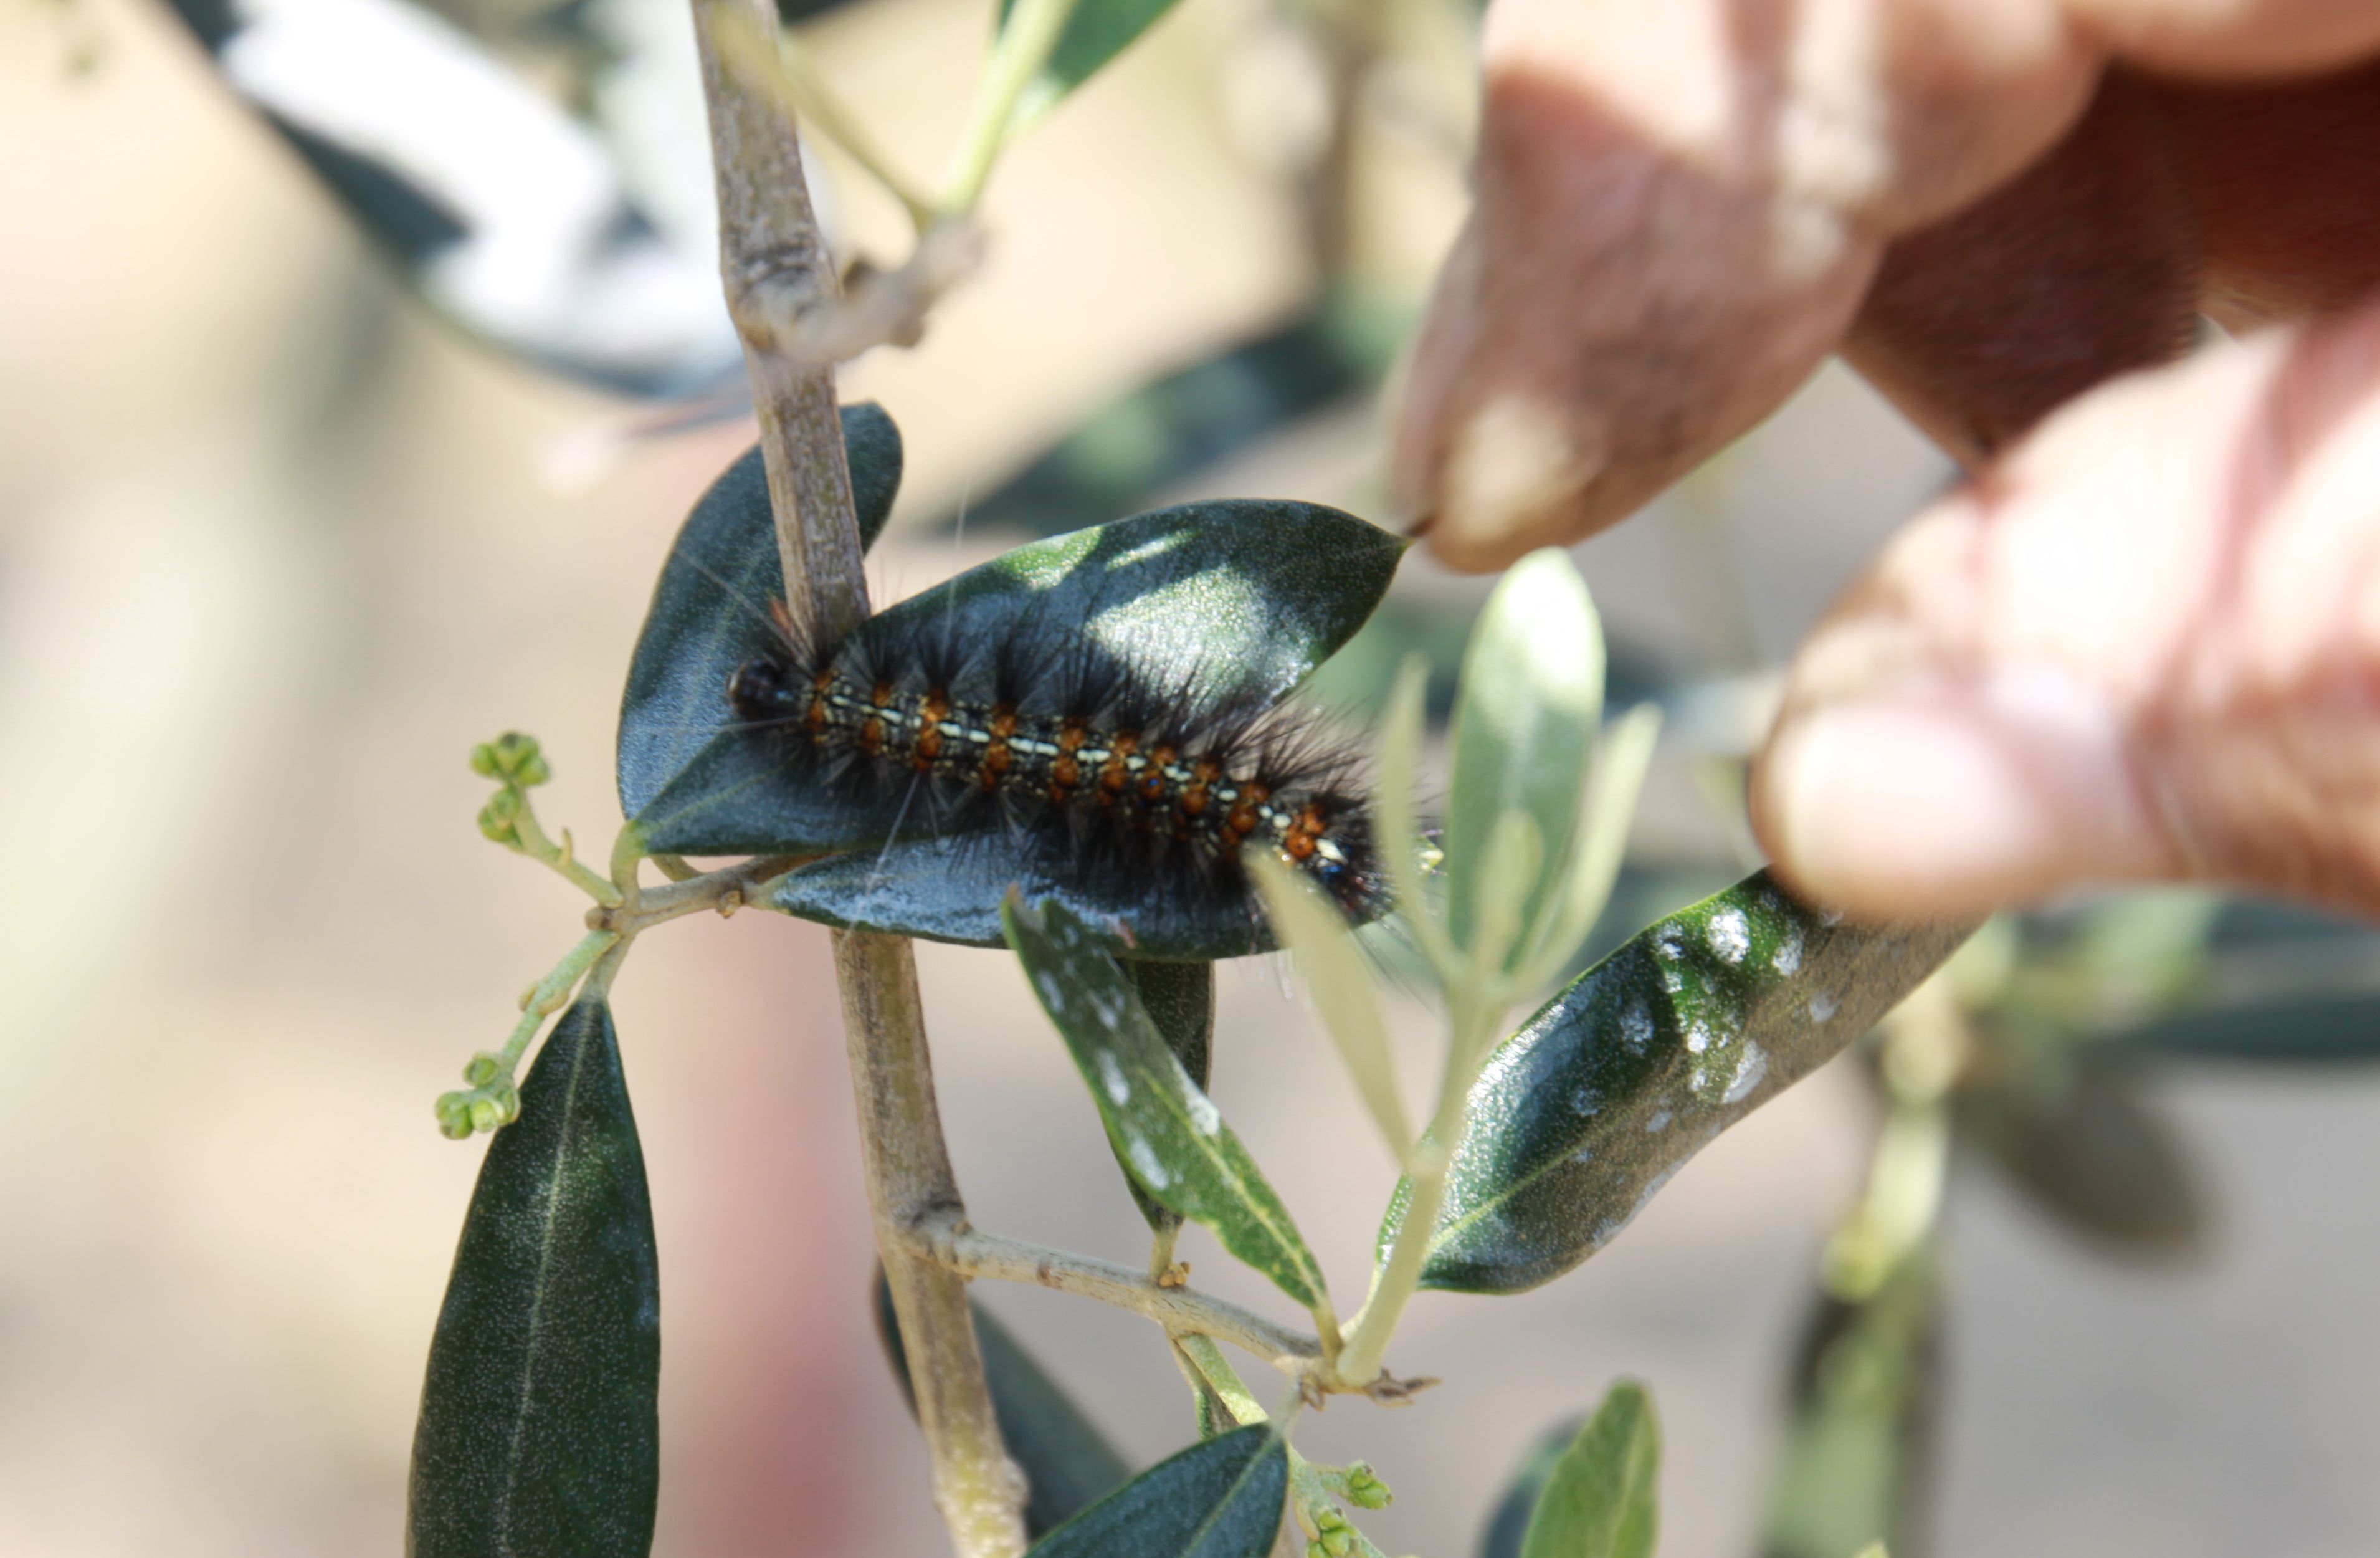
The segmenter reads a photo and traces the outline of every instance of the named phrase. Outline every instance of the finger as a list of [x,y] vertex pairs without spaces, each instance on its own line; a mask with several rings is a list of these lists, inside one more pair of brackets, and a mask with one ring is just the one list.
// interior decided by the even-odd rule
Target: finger
[[[2338,67],[2380,48],[2380,8],[2360,0],[1850,0],[1791,6],[1774,0],[1493,0],[1484,48],[1487,83],[1475,213],[1436,296],[1398,419],[1396,502],[1445,562],[1493,568],[1534,544],[1578,540],[1623,516],[1771,410],[1838,342],[1885,244],[1967,206],[2060,140],[2109,58],[2240,78]],[[1976,309],[1963,313],[1965,345],[1889,317],[1896,306],[1925,315],[1929,265],[1888,266],[1876,330],[1860,347],[1884,384],[1963,454],[2023,426],[2079,382],[2154,358],[2170,339],[2169,286],[2198,257],[2188,251],[2161,267],[2119,228],[2110,250],[2083,257],[2099,275],[2146,261],[2153,287],[2140,295],[2068,283],[2035,335],[2042,352],[1974,350]],[[2206,163],[2249,169],[2212,213],[2239,213],[2211,261],[2278,246],[2301,258],[2370,252],[2333,241],[2371,205],[2335,194],[2271,215],[2277,196],[2310,181],[2271,178],[2281,122],[2244,136],[2218,115]],[[2319,159],[2348,164],[2380,139],[2341,133]],[[2027,275],[2015,245],[1997,279],[2005,294]],[[2110,338],[2058,335],[2058,311]],[[2301,271],[2251,264],[2263,283]],[[2333,301],[2353,286],[2316,288]]]
[[2164,83],[2154,89],[2154,112],[2190,200],[2204,258],[2204,307],[2231,328],[2343,309],[2380,283],[2380,61],[2321,78],[2247,87]]
[[2064,0],[2076,24],[2102,41],[2117,55],[2146,69],[2231,79],[2335,68],[2380,48],[2380,9],[2364,0]]
[[2068,32],[2053,0],[1914,0],[1795,6],[1760,0],[1493,0],[1483,44],[1486,91],[1474,212],[1418,345],[1399,423],[1398,500],[1440,556],[1458,567],[1494,567],[1535,544],[1577,539],[1623,516],[1775,407],[1840,339],[1888,236],[1953,209],[2012,173],[2058,137],[2086,105],[2099,65],[2094,47]]
[[2316,327],[2273,333],[2103,388],[2054,418],[1981,481],[1920,518],[1829,616],[1796,662],[1784,711],[1754,777],[1755,826],[1790,880],[1856,914],[1882,917],[1973,912],[2098,881],[2195,878],[2246,884],[2380,914],[2380,303]]
[[2119,70],[2107,74],[2088,113],[2045,157],[1982,201],[1891,244],[1844,345],[1843,356],[1952,456],[1972,469],[2073,397],[2116,373],[2164,364],[2181,357],[2194,339],[2201,275],[2198,227],[2188,189],[2167,150],[2155,91]]

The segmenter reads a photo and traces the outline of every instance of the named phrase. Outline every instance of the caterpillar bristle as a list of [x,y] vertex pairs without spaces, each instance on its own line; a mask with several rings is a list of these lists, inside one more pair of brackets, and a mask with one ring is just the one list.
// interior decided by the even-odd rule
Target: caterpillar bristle
[[799,641],[782,609],[771,610],[781,651],[739,665],[722,689],[734,722],[776,745],[807,781],[883,797],[901,785],[940,834],[999,828],[1055,878],[1145,883],[1149,895],[1189,894],[1204,904],[1245,909],[1252,926],[1263,917],[1241,858],[1246,848],[1268,848],[1322,887],[1355,922],[1376,919],[1386,907],[1355,753],[1307,711],[1240,693],[1199,663],[1169,671],[1161,688],[1138,667],[1086,643],[962,643],[914,622],[905,632],[873,631],[877,618],[827,651]]

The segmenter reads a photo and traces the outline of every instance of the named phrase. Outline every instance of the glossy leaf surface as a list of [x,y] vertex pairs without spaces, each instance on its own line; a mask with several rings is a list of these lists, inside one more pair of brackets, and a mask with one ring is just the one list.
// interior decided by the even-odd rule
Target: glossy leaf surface
[[[979,1350],[1001,1434],[1008,1454],[1026,1478],[1028,1491],[1025,1515],[1028,1537],[1038,1539],[1128,1480],[1132,1469],[1025,1346],[978,1303],[972,1306]],[[875,1317],[892,1372],[914,1414],[914,1392],[890,1290],[880,1268],[874,1291]]]
[[617,392],[664,400],[732,392],[743,383],[743,350],[724,307],[715,261],[704,250],[672,244],[631,197],[622,172],[595,134],[435,10],[399,0],[168,0],[212,57],[227,86],[282,137],[348,216],[429,307],[475,337],[536,367]]
[[1650,1397],[1641,1384],[1624,1380],[1611,1388],[1598,1410],[1557,1459],[1531,1516],[1522,1548],[1523,1558],[1651,1558],[1658,1531],[1658,1480],[1660,1455],[1659,1433]]
[[[944,643],[1086,668],[1089,683],[1160,689],[1190,728],[1212,713],[1241,717],[1274,704],[1359,627],[1384,591],[1405,543],[1352,517],[1318,505],[1246,502],[1186,505],[1023,547],[871,619],[856,639],[882,663],[905,663],[922,643]],[[743,750],[737,812],[768,825],[739,835],[733,848],[707,834],[715,852],[844,851],[788,874],[772,893],[771,907],[830,924],[983,946],[1001,944],[1000,901],[1013,885],[1030,900],[1055,899],[1098,928],[1113,950],[1139,959],[1201,962],[1270,949],[1269,933],[1245,895],[1184,869],[1084,870],[1081,844],[1063,823],[1013,827],[997,806],[940,817],[942,806],[908,781],[884,785],[856,800],[848,788],[830,793],[761,732],[730,731],[723,741]]]
[[1324,1278],[1284,1207],[1205,1091],[1191,1079],[1160,1034],[1135,987],[1099,940],[1061,904],[1028,906],[1013,898],[1004,910],[1011,941],[1039,1002],[1069,1048],[1101,1114],[1111,1146],[1143,1189],[1162,1205],[1209,1228],[1225,1248],[1309,1309],[1323,1302]]
[[413,1453],[407,1531],[410,1558],[642,1558],[651,1546],[658,1474],[659,1294],[652,1222],[644,1167],[608,1006],[583,1001],[565,1011],[522,1086],[520,1118],[493,1138],[483,1162],[432,1343]]
[[[723,726],[730,714],[723,691],[735,670],[779,644],[769,607],[783,595],[782,573],[760,450],[756,445],[729,467],[698,499],[665,562],[633,657],[624,696],[615,762],[623,813],[646,824],[650,848],[674,854],[705,828],[765,832],[772,793],[751,777],[758,749]],[[889,517],[902,475],[903,449],[897,427],[880,408],[869,403],[843,407],[841,417],[862,545],[871,544]]]
[[[1204,1091],[1210,1082],[1215,981],[1214,967],[1209,963],[1161,963],[1133,959],[1122,964],[1161,1037],[1194,1084]],[[1117,1162],[1129,1191],[1154,1235],[1180,1228],[1183,1217],[1148,1195],[1119,1155]]]
[[[873,616],[854,633],[850,648],[880,665],[910,666],[931,650],[1078,668],[1092,682],[1161,689],[1189,721],[1218,709],[1257,710],[1276,701],[1359,627],[1388,584],[1404,542],[1350,516],[1314,505],[1226,500],[1165,510],[1020,547]],[[670,567],[736,583],[735,590],[710,590],[699,618],[704,668],[719,678],[675,682],[662,724],[705,739],[664,784],[632,786],[633,813],[655,852],[707,854],[800,854],[877,848],[890,840],[929,838],[953,825],[916,784],[824,784],[800,740],[777,730],[733,724],[724,687],[733,666],[766,653],[773,638],[765,609],[775,576],[774,540],[762,511],[741,524],[688,525]],[[972,812],[964,838],[986,844],[1012,882],[1032,869],[1062,869],[1071,852],[1030,847],[1051,841],[1005,825],[997,807]],[[868,917],[913,907],[901,895],[874,893],[866,874],[782,906],[817,919],[861,919],[896,932],[908,928]],[[733,627],[713,626],[725,610],[737,618]],[[998,894],[977,907],[996,915]]]
[[1033,1545],[1027,1558],[1263,1558],[1270,1552],[1284,1513],[1288,1477],[1287,1447],[1271,1425],[1259,1423],[1196,1444],[1157,1465]]
[[[1562,992],[1490,1057],[1473,1090],[1473,1122],[1450,1172],[1447,1199],[1422,1277],[1425,1287],[1494,1293],[1521,1292],[1569,1271],[1614,1237],[1684,1162],[1734,1122],[1841,1051],[1942,963],[1973,929],[1970,925],[1870,929],[1838,922],[1791,899],[1764,871],[1651,926]],[[1403,1213],[1402,1187],[1381,1235],[1384,1245]]]
[[1913,1551],[1929,1479],[1938,1383],[1939,1289],[1931,1257],[1923,1253],[1908,1260],[1875,1294],[1860,1301],[1822,1297],[1799,1347],[1783,1443],[1764,1523],[1763,1558],[1849,1558],[1879,1540]]
[[2086,1065],[2060,1086],[2010,1087],[1962,1092],[1958,1117],[1961,1138],[1977,1145],[2035,1207],[2070,1230],[2120,1252],[2147,1256],[2185,1254],[2204,1242],[2209,1221],[2200,1180],[2182,1141],[2143,1093],[2137,1077]]

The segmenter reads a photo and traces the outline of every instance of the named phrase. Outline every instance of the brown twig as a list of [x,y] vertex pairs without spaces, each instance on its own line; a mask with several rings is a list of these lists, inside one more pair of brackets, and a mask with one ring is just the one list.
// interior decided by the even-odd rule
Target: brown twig
[[[764,0],[695,0],[721,214],[722,278],[731,314],[746,347],[789,609],[798,628],[815,640],[836,639],[866,618],[868,604],[831,367],[816,355],[791,350],[797,323],[837,308],[837,283],[810,205],[793,123],[779,103],[751,91],[723,64],[718,31],[774,26]],[[906,1235],[923,1218],[962,1209],[941,1130],[911,949],[905,939],[837,931],[833,940],[876,1237],[906,1348],[921,1426],[933,1464],[934,1495],[961,1558],[1014,1558],[1025,1549],[1022,1480],[1006,1456],[995,1421],[962,1277],[914,1254]]]

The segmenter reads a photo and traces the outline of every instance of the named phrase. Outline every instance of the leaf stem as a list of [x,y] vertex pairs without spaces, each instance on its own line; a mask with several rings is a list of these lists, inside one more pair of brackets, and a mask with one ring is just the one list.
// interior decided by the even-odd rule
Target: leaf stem
[[613,882],[577,859],[570,830],[563,829],[563,842],[558,846],[548,838],[535,814],[527,791],[523,789],[518,812],[514,822],[517,851],[552,868],[607,908],[620,904],[623,895]]
[[1459,989],[1450,992],[1450,1042],[1438,1101],[1427,1133],[1408,1155],[1408,1193],[1404,1215],[1365,1304],[1348,1324],[1336,1369],[1343,1388],[1362,1389],[1380,1376],[1384,1353],[1416,1287],[1445,1199],[1447,1173],[1469,1123],[1471,1084],[1501,1017],[1501,1004],[1469,998]]
[[1177,1339],[1211,1336],[1232,1343],[1299,1382],[1324,1379],[1323,1352],[1319,1341],[1188,1286],[1160,1287],[1142,1273],[1118,1264],[976,1230],[955,1215],[945,1213],[920,1222],[912,1232],[912,1248],[922,1257],[967,1278],[1038,1285],[1130,1309],[1158,1322]]
[[945,176],[940,208],[948,215],[972,213],[1013,128],[1019,98],[1047,63],[1075,7],[1075,0],[1017,0],[994,41],[978,83],[977,94]]
[[[857,627],[869,608],[832,368],[794,340],[805,311],[837,305],[838,285],[807,192],[795,125],[781,105],[752,91],[723,66],[718,32],[731,16],[756,29],[774,29],[773,8],[763,0],[693,0],[721,211],[722,273],[730,312],[745,344],[788,606],[798,630],[828,642]],[[918,1419],[933,1467],[934,1498],[961,1558],[1014,1558],[1025,1551],[1024,1481],[1007,1457],[994,1416],[962,1277],[916,1254],[908,1232],[929,1216],[960,1213],[963,1206],[941,1131],[913,955],[905,939],[837,931],[832,936],[875,1236],[906,1348]]]

